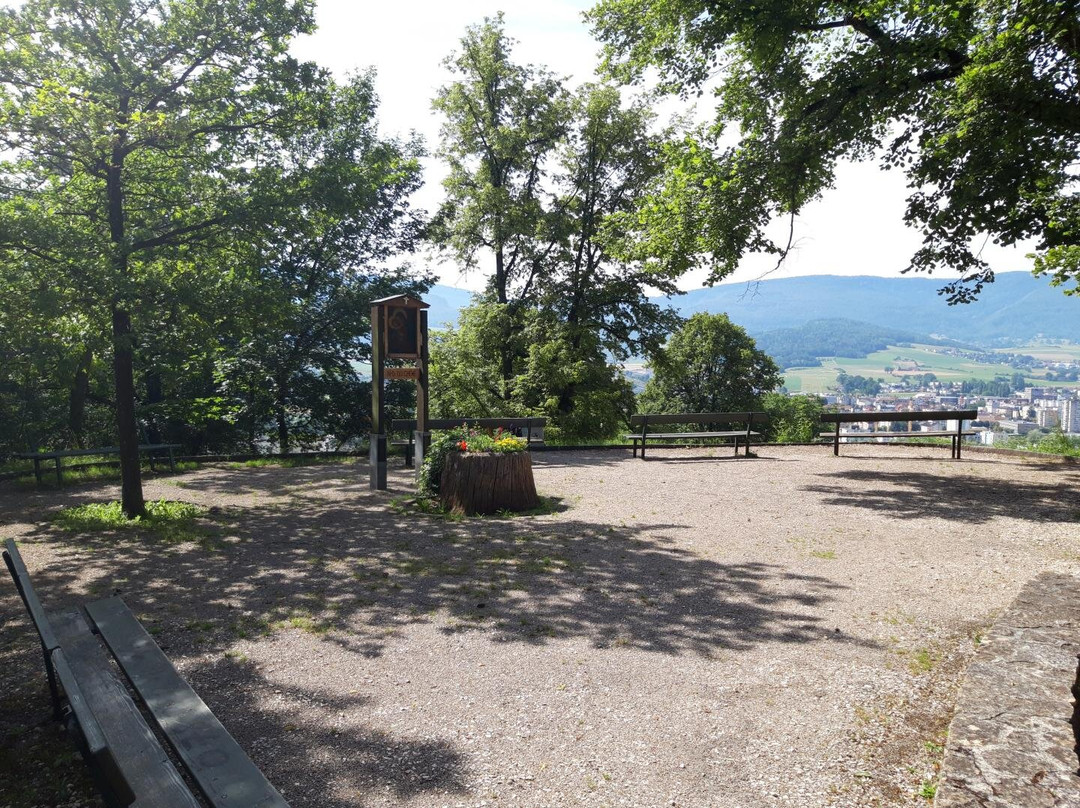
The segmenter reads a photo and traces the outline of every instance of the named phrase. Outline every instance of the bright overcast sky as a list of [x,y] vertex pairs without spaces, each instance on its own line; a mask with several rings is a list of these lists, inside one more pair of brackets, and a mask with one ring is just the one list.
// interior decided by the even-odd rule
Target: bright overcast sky
[[[297,43],[294,52],[342,74],[374,65],[378,73],[377,86],[381,101],[380,122],[384,132],[403,134],[413,129],[422,134],[432,152],[438,145],[439,122],[429,106],[437,88],[449,79],[440,62],[456,48],[465,28],[503,10],[508,34],[518,41],[513,57],[520,62],[544,65],[576,85],[593,77],[598,47],[580,16],[592,0],[505,0],[496,3],[479,0],[407,0],[397,3],[375,3],[353,0],[317,0],[318,33]],[[807,209],[796,224],[797,248],[774,277],[814,274],[854,274],[897,275],[921,241],[917,233],[905,227],[902,221],[906,191],[904,176],[896,172],[883,172],[875,164],[844,164],[837,171],[837,187]],[[997,271],[1028,270],[1030,264],[1023,249],[1007,250],[987,245],[983,254]],[[440,201],[442,171],[436,159],[426,161],[426,185],[416,202],[433,211]],[[463,277],[455,266],[445,264],[439,267],[442,283],[476,289],[483,283],[483,276]],[[749,280],[773,265],[772,259],[748,259],[732,280]],[[700,284],[700,277],[688,279],[686,289]],[[709,98],[702,98],[698,103],[707,111]],[[777,236],[787,233],[782,225]]]

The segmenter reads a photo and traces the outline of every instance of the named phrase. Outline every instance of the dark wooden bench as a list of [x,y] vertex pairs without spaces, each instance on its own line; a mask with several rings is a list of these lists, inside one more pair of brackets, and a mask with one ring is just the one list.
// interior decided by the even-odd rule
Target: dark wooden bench
[[[665,441],[691,439],[732,439],[734,446],[734,454],[738,456],[740,443],[745,444],[745,454],[749,457],[751,440],[760,437],[760,433],[753,430],[752,426],[766,424],[769,418],[765,412],[716,412],[710,413],[664,414],[644,414],[631,416],[630,427],[640,431],[625,435],[626,440],[633,441],[633,454],[637,457],[639,442],[641,449],[641,458],[645,458],[646,441],[659,440]],[[743,428],[732,430],[718,430],[667,432],[650,432],[651,427],[675,424],[744,424]]]
[[[841,436],[847,440],[876,439],[951,438],[951,457],[960,460],[963,437],[978,434],[974,431],[964,431],[963,426],[965,420],[975,420],[978,416],[977,410],[949,411],[871,412],[850,412],[822,413],[820,422],[826,424],[836,424],[835,431],[821,433],[821,438],[832,438],[834,454],[838,456]],[[957,428],[950,430],[918,431],[913,429],[914,422],[925,421],[951,421],[957,421]],[[875,425],[875,430],[870,432],[841,432],[841,424],[867,422]],[[907,422],[907,428],[902,431],[875,431],[878,422]]]
[[[471,428],[495,431],[500,428],[523,438],[532,446],[543,446],[546,417],[527,417],[507,418],[458,418],[428,419],[427,426],[429,431],[453,429],[464,425]],[[416,424],[416,419],[393,419],[391,423],[391,432],[395,434],[406,433],[408,438],[395,439],[391,440],[391,446],[405,446],[405,466],[411,466],[413,462]]]
[[152,721],[191,778],[205,803],[216,808],[287,808],[287,804],[176,669],[122,601],[114,597],[87,604],[84,611],[46,615],[13,540],[7,540],[3,558],[40,638],[55,715],[68,724],[108,807],[134,805],[152,808],[196,808],[203,804],[190,789],[143,716],[102,645],[102,640]]
[[[41,484],[42,479],[41,460],[53,460],[55,465],[55,473],[58,487],[62,481],[62,472],[61,459],[65,458],[117,454],[121,451],[119,447],[105,447],[96,449],[74,450],[67,450],[47,452],[15,453],[14,458],[32,460],[34,464],[34,471],[37,484]],[[174,449],[181,448],[181,444],[143,444],[138,447],[140,452],[148,455],[153,470],[156,452],[167,452],[170,471],[175,470]]]

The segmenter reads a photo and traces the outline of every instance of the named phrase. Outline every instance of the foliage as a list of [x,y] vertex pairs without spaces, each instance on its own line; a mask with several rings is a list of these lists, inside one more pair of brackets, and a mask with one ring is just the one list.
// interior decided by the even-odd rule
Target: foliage
[[93,533],[134,530],[144,530],[163,539],[176,542],[203,538],[205,533],[197,528],[196,521],[205,514],[205,509],[195,504],[163,500],[148,502],[145,515],[133,518],[127,516],[120,502],[93,503],[65,508],[54,517],[57,525],[68,532]]
[[0,19],[0,31],[7,45],[0,54],[0,71],[5,79],[0,99],[5,151],[3,196],[0,200],[0,245],[14,261],[30,261],[47,270],[78,312],[108,324],[112,342],[114,400],[123,482],[123,506],[129,516],[143,513],[135,403],[136,315],[160,287],[166,289],[213,273],[214,263],[203,260],[205,246],[217,244],[238,223],[254,213],[247,192],[260,175],[255,158],[277,132],[312,124],[301,102],[319,75],[312,65],[301,65],[286,54],[293,35],[313,30],[310,2],[226,0],[213,4],[180,0],[165,5],[153,0],[102,0],[74,3],[57,0],[27,0],[19,10],[6,9]]
[[[142,497],[137,458],[129,448],[140,440],[182,442],[190,452],[264,449],[272,441],[280,445],[345,445],[369,429],[370,388],[356,370],[368,357],[368,304],[373,297],[426,290],[430,280],[394,263],[393,255],[412,250],[421,223],[406,201],[420,183],[420,143],[378,137],[371,75],[336,81],[313,64],[296,62],[286,51],[292,36],[313,30],[310,0],[230,0],[212,5],[196,0],[90,0],[31,0],[0,16],[8,47],[0,55],[0,115],[5,129],[0,202],[0,288],[6,304],[0,311],[0,450],[121,444],[125,508],[138,514]],[[412,387],[391,384],[390,402],[405,406]]]
[[779,369],[771,358],[757,348],[744,329],[732,323],[726,315],[700,313],[692,316],[681,329],[672,334],[666,346],[649,359],[653,373],[638,401],[639,411],[649,413],[680,413],[746,411],[760,409],[763,396],[779,387],[782,380]]
[[437,244],[471,269],[479,266],[479,257],[491,255],[488,289],[462,317],[460,328],[443,333],[431,350],[442,377],[433,398],[446,416],[545,414],[559,433],[572,437],[595,432],[614,435],[629,408],[629,393],[614,362],[658,347],[678,319],[673,310],[649,302],[647,287],[677,294],[674,276],[616,257],[629,233],[625,217],[659,172],[657,137],[650,134],[654,118],[646,102],[623,103],[617,88],[589,83],[570,93],[547,69],[515,64],[500,15],[468,29],[458,52],[445,62],[456,78],[440,90],[433,107],[444,116],[440,155],[448,164],[447,199],[429,231]]
[[513,331],[511,374],[508,379],[502,378],[500,340],[504,325],[512,318],[509,306],[493,303],[477,303],[461,311],[459,327],[433,332],[430,352],[431,410],[435,417],[509,417],[542,416],[549,418],[549,436],[560,438],[611,437],[624,425],[633,405],[632,389],[619,368],[613,365],[603,351],[599,334],[561,322],[554,311],[529,308],[522,311]]
[[1073,183],[1080,123],[1076,91],[1080,51],[1075,8],[1052,0],[939,0],[882,0],[876,3],[719,0],[601,0],[588,15],[606,49],[606,69],[625,82],[657,75],[662,91],[688,96],[711,89],[719,72],[715,122],[668,146],[664,183],[641,201],[640,214],[647,228],[637,248],[665,265],[704,262],[714,282],[732,272],[748,251],[785,255],[791,243],[772,239],[766,228],[775,218],[793,216],[833,184],[837,160],[879,158],[885,167],[904,171],[912,190],[904,220],[922,231],[924,240],[909,267],[927,271],[947,266],[963,276],[943,289],[952,303],[969,301],[994,274],[978,252],[984,234],[1007,246],[1036,238],[1035,272],[1049,274],[1057,285],[1080,281],[1080,211]]
[[1080,457],[1080,437],[1066,435],[1059,427],[1048,431],[1033,430],[1024,436],[1015,436],[1009,439],[1006,444],[1007,448],[1019,449],[1044,453],[1076,457]]
[[423,294],[432,279],[413,277],[407,267],[387,270],[386,265],[396,254],[413,251],[421,223],[408,206],[408,197],[420,186],[419,143],[379,139],[375,120],[376,102],[370,74],[363,74],[341,85],[326,83],[309,101],[324,123],[318,129],[290,132],[273,166],[263,166],[264,179],[275,203],[295,212],[286,221],[258,228],[252,249],[244,257],[244,310],[248,315],[241,341],[217,367],[238,421],[274,425],[279,452],[287,452],[294,441],[309,448],[328,441],[335,448],[356,440],[370,429],[370,387],[357,375],[358,364],[370,361],[370,303],[374,299],[400,293]]
[[1012,381],[1002,376],[998,376],[991,380],[984,380],[978,379],[961,381],[960,392],[965,395],[976,396],[1005,397],[1010,396],[1016,389],[1022,389],[1025,385],[1023,376],[1020,374],[1020,384],[1018,388],[1015,384],[1015,376]]
[[802,395],[790,396],[780,393],[768,393],[763,396],[762,403],[763,409],[769,416],[769,422],[766,428],[769,441],[779,443],[807,443],[815,441],[822,430],[820,416],[823,410],[823,402],[819,397]]
[[[881,381],[859,375],[850,375],[842,371],[837,376],[837,384],[841,392],[846,395],[854,395],[873,396],[881,393]],[[933,376],[933,374],[925,374],[924,379],[926,383],[934,379],[925,380],[925,376]]]

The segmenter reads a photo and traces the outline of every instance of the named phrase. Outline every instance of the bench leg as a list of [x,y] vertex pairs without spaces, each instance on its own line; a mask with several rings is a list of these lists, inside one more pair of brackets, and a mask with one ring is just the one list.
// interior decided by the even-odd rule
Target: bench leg
[[55,460],[55,473],[57,485],[58,489],[62,484],[61,459],[58,456]]
[[169,458],[169,464],[170,472],[174,472],[175,470],[174,450],[170,447],[168,450]]
[[734,439],[734,456],[738,458],[739,451],[740,439],[736,436]]
[[36,486],[40,487],[42,483],[42,474],[41,470],[40,461],[38,458],[34,458],[34,470],[36,482]]

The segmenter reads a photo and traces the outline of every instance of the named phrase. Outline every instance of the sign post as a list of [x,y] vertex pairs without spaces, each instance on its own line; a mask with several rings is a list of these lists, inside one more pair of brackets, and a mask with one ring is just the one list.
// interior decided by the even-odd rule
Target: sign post
[[[414,379],[417,383],[417,473],[427,448],[428,394],[427,304],[407,295],[398,295],[373,301],[371,312],[372,340],[372,427],[370,437],[370,487],[374,490],[385,490],[387,486],[387,426],[383,385],[385,379]],[[384,367],[387,359],[412,360],[418,364],[411,367]]]

